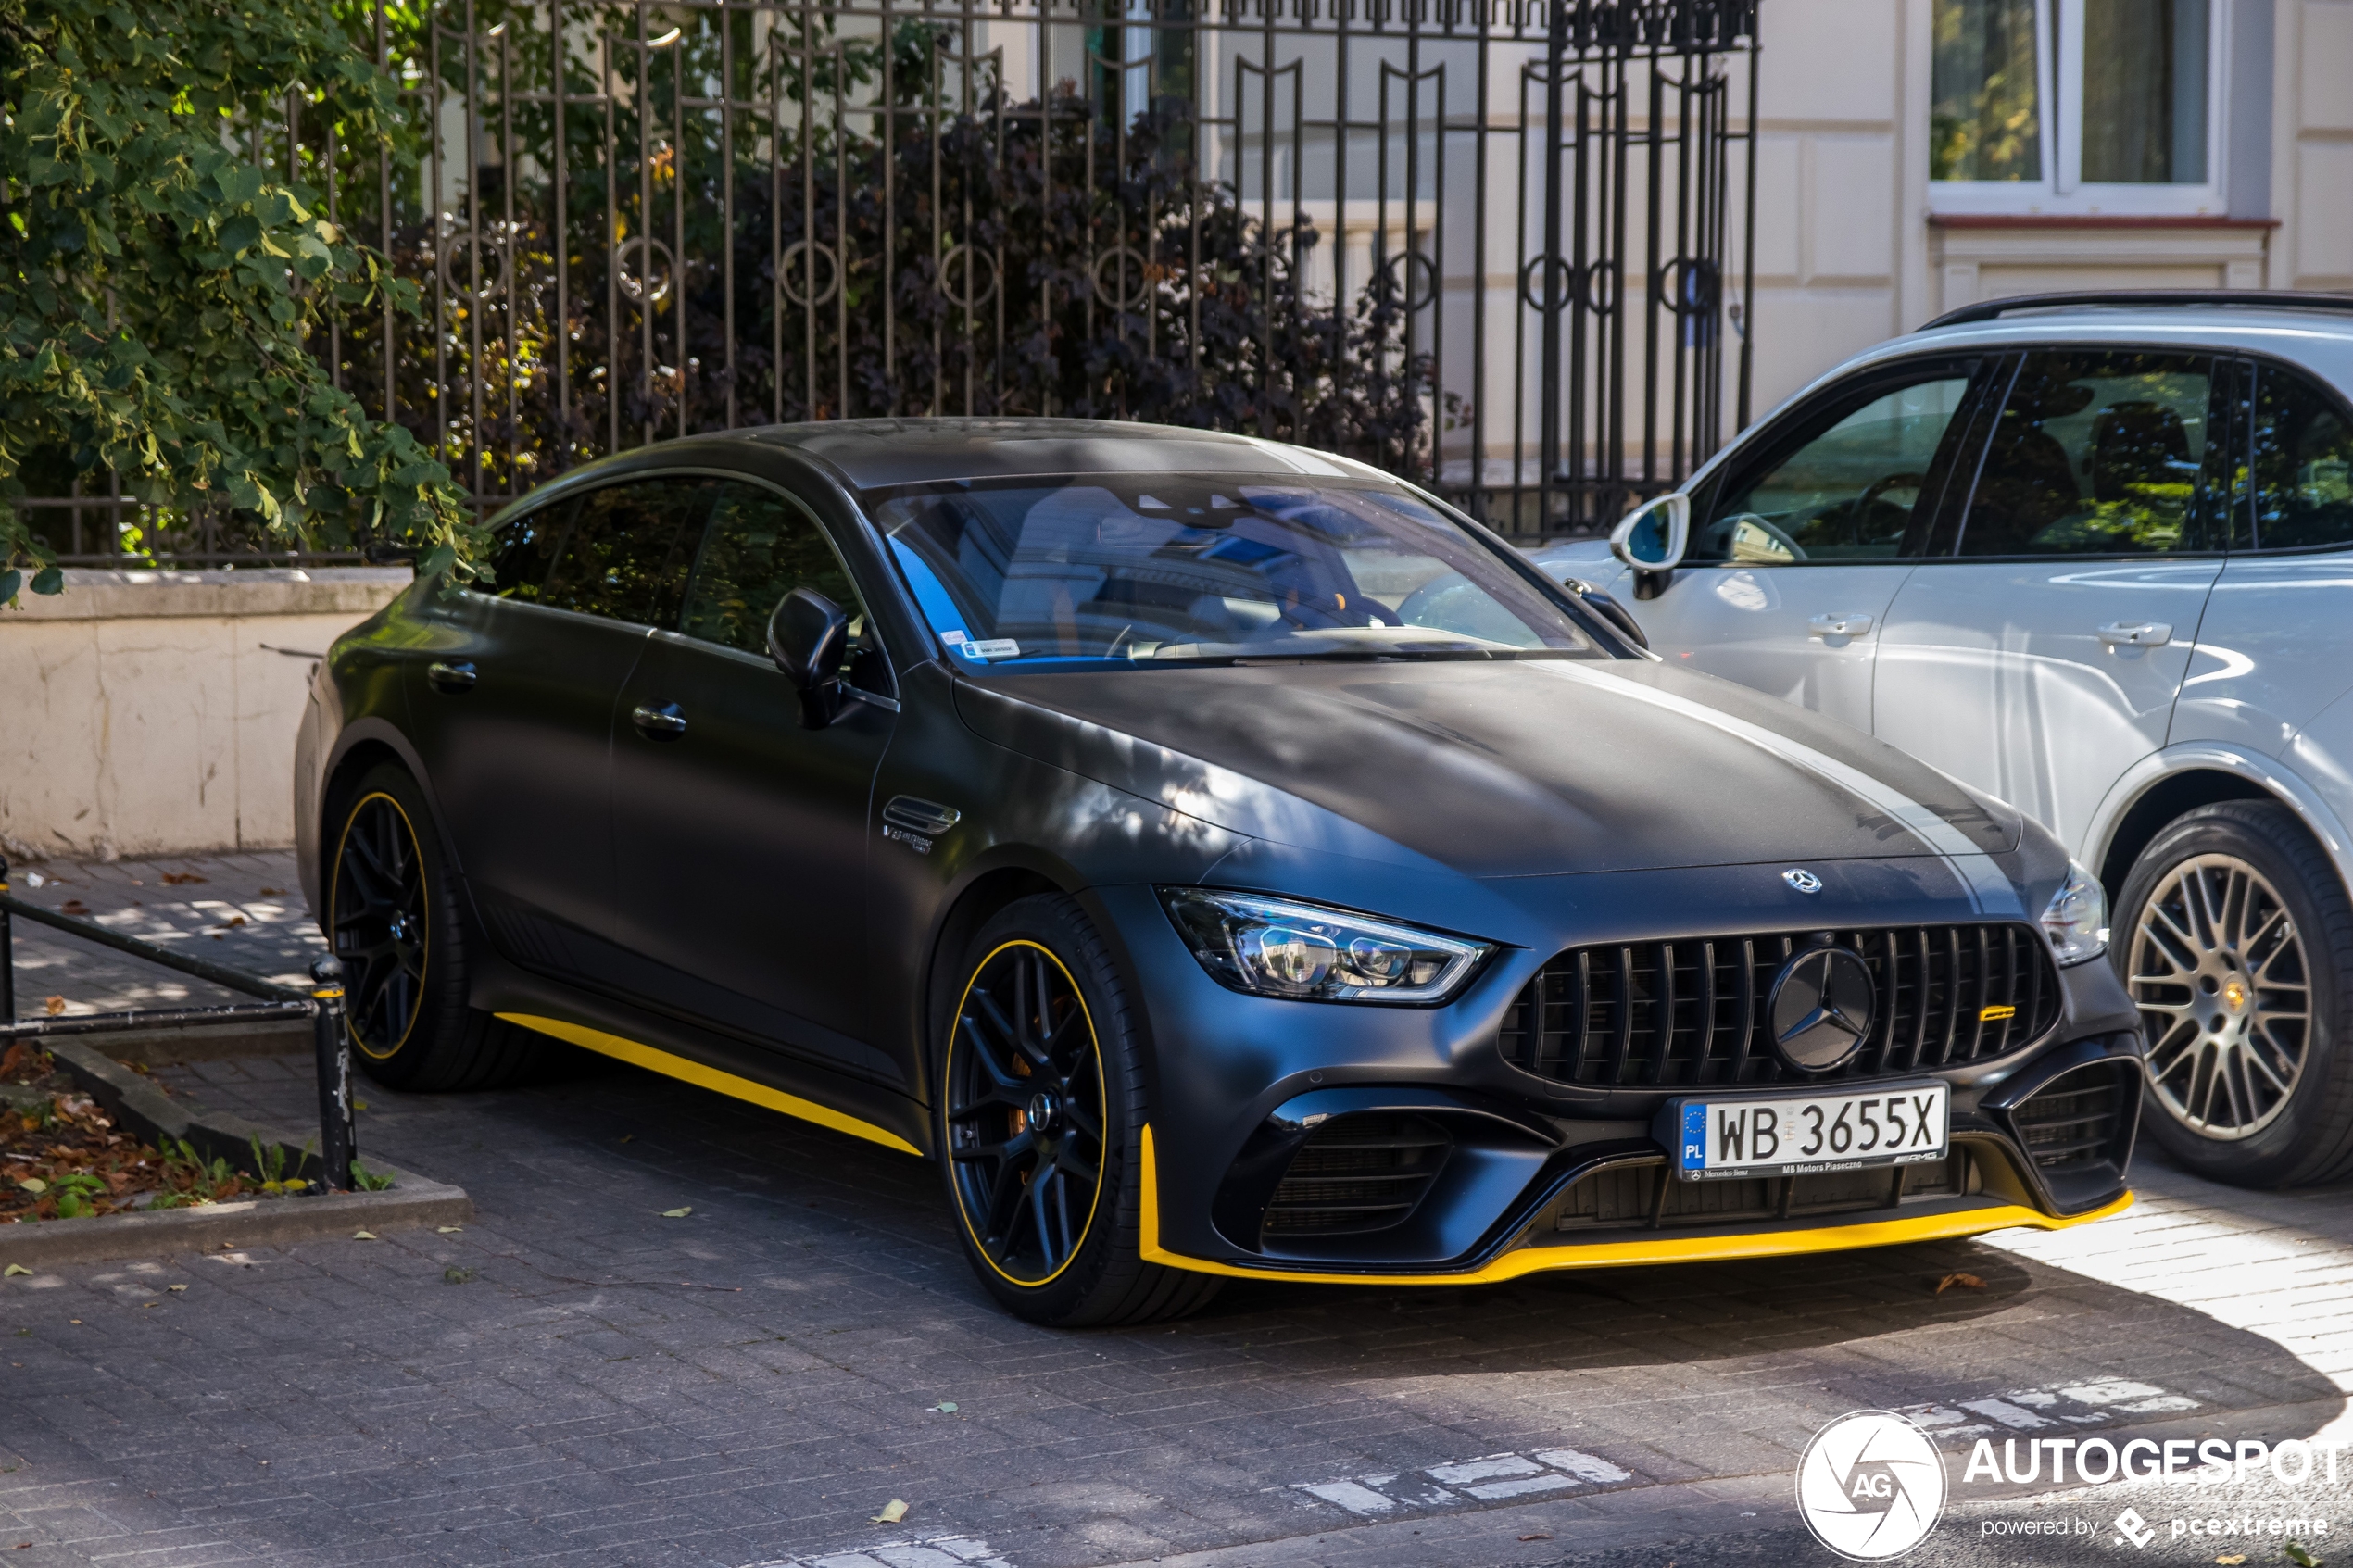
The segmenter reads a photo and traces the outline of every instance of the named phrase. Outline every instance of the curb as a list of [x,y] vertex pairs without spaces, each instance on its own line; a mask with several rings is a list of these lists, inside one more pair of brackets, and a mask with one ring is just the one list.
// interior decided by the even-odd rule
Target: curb
[[462,1223],[472,1216],[472,1204],[464,1190],[395,1171],[396,1188],[383,1192],[223,1202],[200,1208],[0,1225],[0,1263],[36,1269],[78,1263],[351,1237],[352,1230],[364,1228],[377,1234],[428,1225]]
[[[354,1228],[376,1232],[465,1223],[474,1209],[464,1189],[390,1169],[395,1186],[384,1191],[231,1201],[196,1208],[0,1225],[0,1263],[30,1268],[252,1246],[281,1246],[309,1240],[347,1238]],[[61,1039],[47,1047],[56,1060],[125,1128],[148,1141],[184,1140],[207,1158],[224,1158],[240,1168],[251,1167],[251,1140],[295,1149],[299,1147],[281,1131],[221,1112],[197,1119],[151,1084],[89,1046]],[[316,1173],[314,1156],[301,1158],[298,1168]]]
[[117,1061],[135,1061],[154,1068],[182,1063],[311,1052],[313,1025],[302,1019],[282,1022],[264,1022],[237,1026],[216,1024],[120,1031],[95,1036],[52,1035],[47,1049],[70,1040],[103,1041],[107,1056]]

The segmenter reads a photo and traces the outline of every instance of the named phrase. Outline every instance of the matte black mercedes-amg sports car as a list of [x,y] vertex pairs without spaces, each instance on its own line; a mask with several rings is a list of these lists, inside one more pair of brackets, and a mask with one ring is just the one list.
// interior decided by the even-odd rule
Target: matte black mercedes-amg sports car
[[584,468],[514,505],[497,521],[493,583],[464,590],[432,573],[335,645],[316,684],[296,763],[303,877],[350,978],[354,1043],[368,1073],[395,1086],[457,1089],[512,1077],[551,1036],[937,1162],[962,1241],[986,1286],[1013,1311],[1051,1323],[1137,1322],[1194,1308],[1226,1277],[1399,1283],[1497,1282],[1540,1270],[1807,1251],[2076,1223],[2122,1207],[2142,1073],[2133,1010],[2107,964],[2098,886],[2016,812],[1837,723],[1656,660],[1613,618],[1437,500],[1357,464],[1252,439],[1100,422],[910,420],[785,427],[673,441]]

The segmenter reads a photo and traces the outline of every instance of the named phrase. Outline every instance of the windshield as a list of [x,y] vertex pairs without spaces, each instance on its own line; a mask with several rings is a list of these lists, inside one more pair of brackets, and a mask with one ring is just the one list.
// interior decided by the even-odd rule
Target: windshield
[[1245,659],[1596,657],[1598,652],[1566,613],[1426,501],[1378,486],[1156,474],[993,484],[953,483],[894,492],[874,512],[933,630],[964,668],[1105,668]]

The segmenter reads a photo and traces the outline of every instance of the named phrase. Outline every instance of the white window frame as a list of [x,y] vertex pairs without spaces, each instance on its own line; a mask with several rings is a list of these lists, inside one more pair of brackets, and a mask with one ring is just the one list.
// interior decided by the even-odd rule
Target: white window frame
[[[2045,177],[2038,181],[1930,181],[1929,206],[1934,213],[1961,215],[2148,217],[2224,216],[2228,211],[2223,182],[2231,0],[2210,0],[2207,104],[2207,181],[2202,183],[2084,183],[2081,179],[2083,0],[2035,0],[2038,113]],[[2052,48],[2054,7],[2057,12],[2057,48]]]

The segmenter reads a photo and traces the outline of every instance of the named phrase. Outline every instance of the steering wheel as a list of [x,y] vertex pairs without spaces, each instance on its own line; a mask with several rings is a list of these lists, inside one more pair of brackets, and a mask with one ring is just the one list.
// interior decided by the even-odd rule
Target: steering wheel
[[1919,473],[1897,473],[1885,476],[1870,484],[1854,502],[1848,513],[1849,544],[1860,547],[1870,542],[1863,536],[1864,521],[1874,504],[1887,491],[1906,488],[1918,489],[1925,486],[1925,475]]

